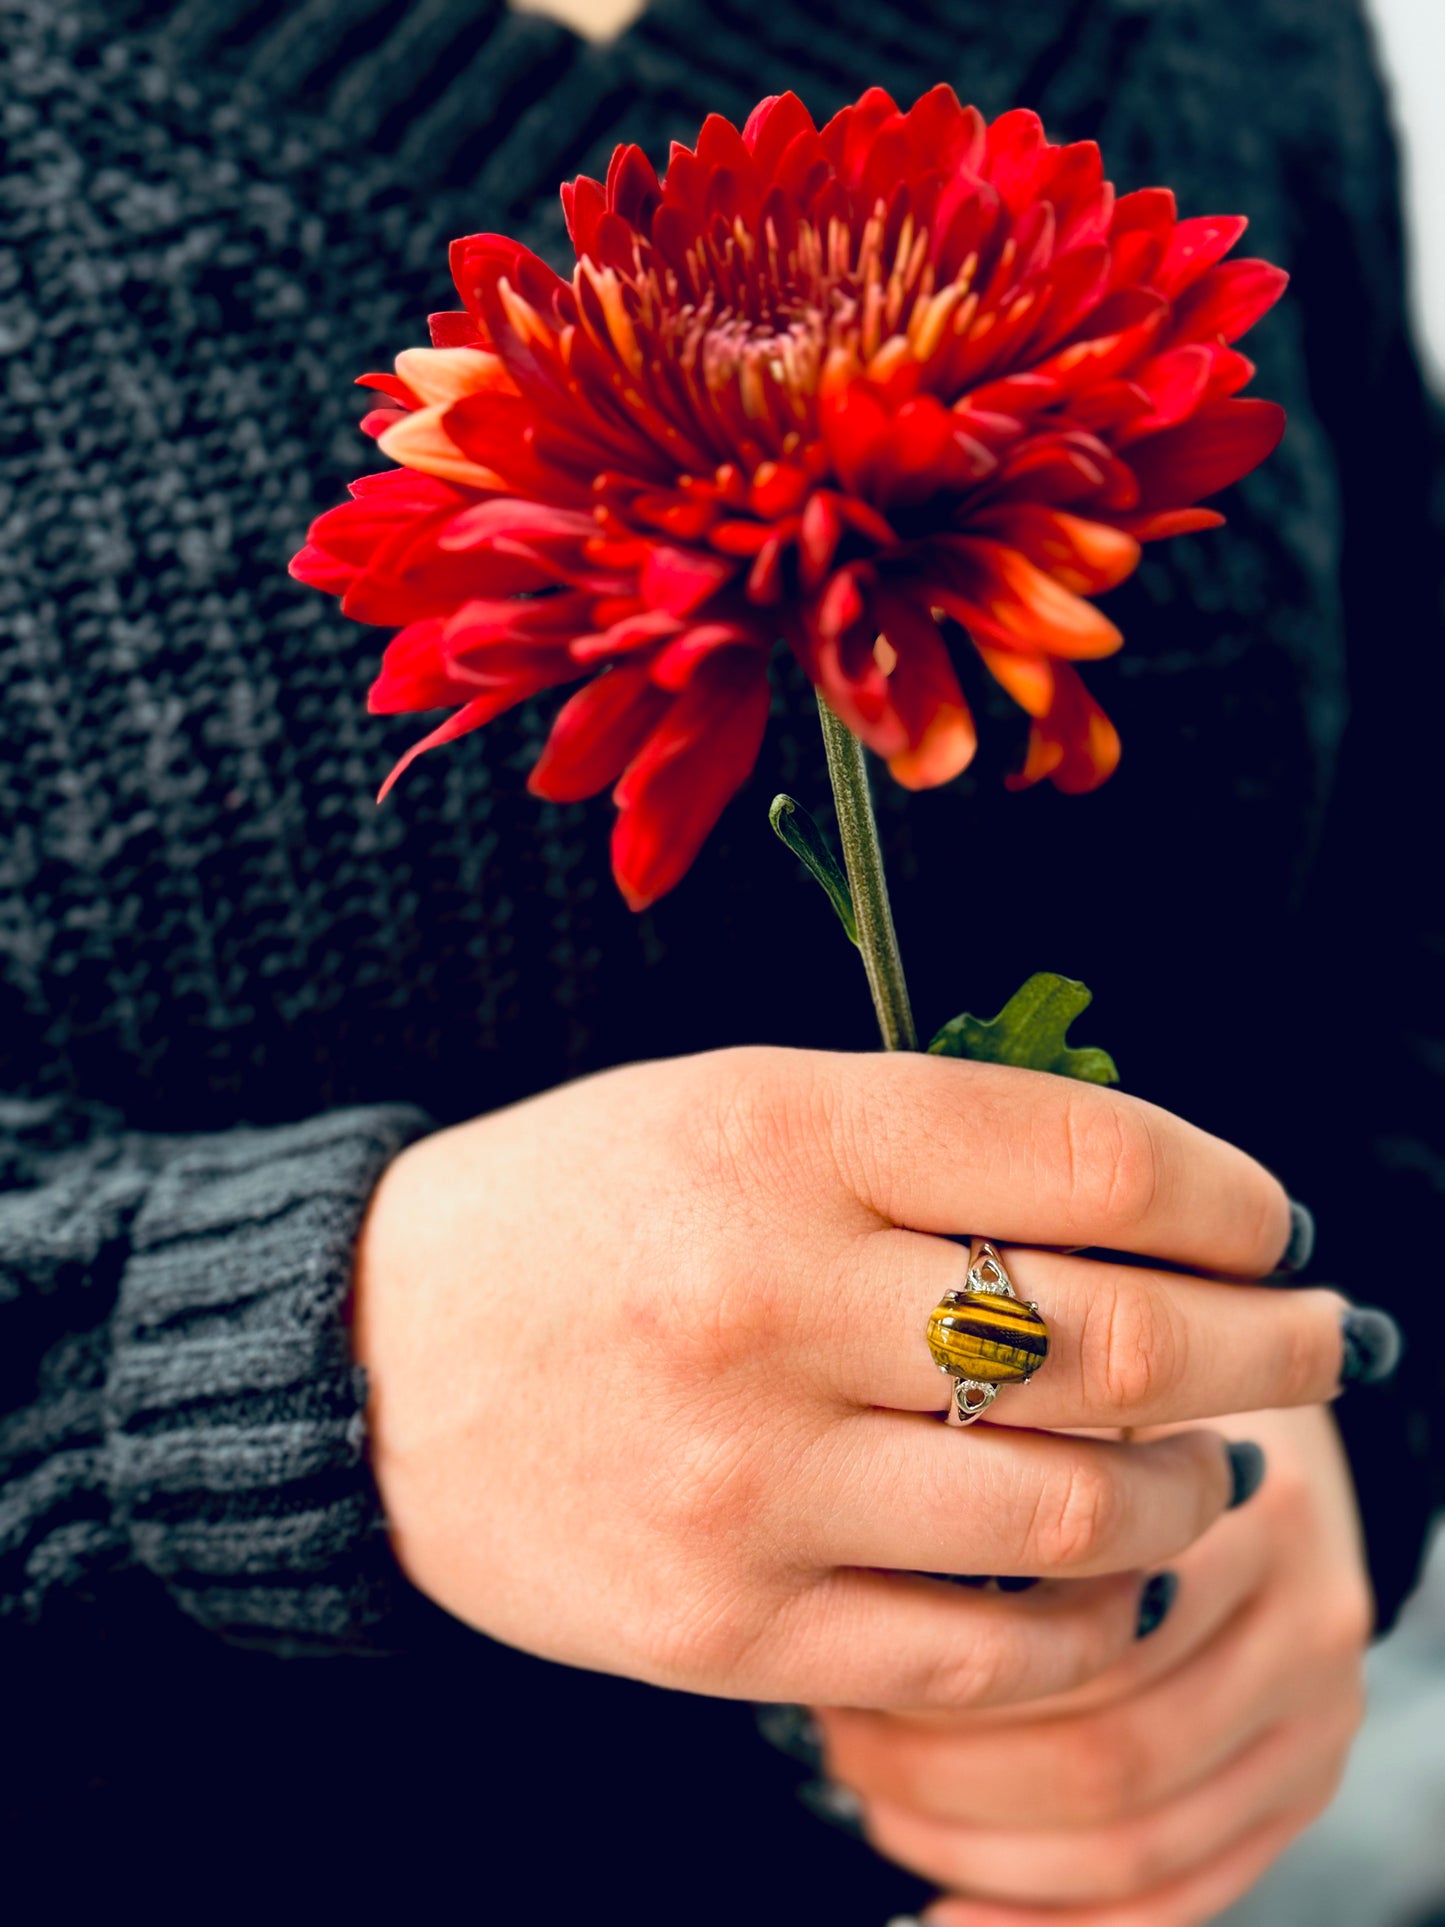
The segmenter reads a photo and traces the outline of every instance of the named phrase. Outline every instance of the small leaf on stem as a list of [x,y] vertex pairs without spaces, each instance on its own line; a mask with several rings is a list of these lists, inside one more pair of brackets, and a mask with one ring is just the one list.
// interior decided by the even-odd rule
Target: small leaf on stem
[[981,1020],[965,1013],[945,1024],[928,1046],[929,1053],[1045,1071],[1103,1085],[1116,1084],[1121,1080],[1110,1054],[1098,1048],[1074,1049],[1066,1044],[1067,1029],[1092,1001],[1092,993],[1080,982],[1049,973],[1038,973],[1031,977],[992,1020]]
[[852,897],[847,879],[815,821],[796,800],[785,794],[778,794],[770,807],[769,822],[780,840],[793,852],[828,895],[850,941],[856,946],[859,941]]

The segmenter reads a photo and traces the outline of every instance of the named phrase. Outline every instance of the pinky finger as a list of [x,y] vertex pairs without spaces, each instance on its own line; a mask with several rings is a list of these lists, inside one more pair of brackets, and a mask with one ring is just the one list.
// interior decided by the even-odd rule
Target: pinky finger
[[1252,1888],[1290,1843],[1321,1815],[1333,1794],[1334,1781],[1311,1803],[1276,1816],[1246,1836],[1202,1869],[1126,1902],[1076,1908],[1036,1908],[956,1898],[941,1899],[923,1915],[923,1927],[1203,1927]]

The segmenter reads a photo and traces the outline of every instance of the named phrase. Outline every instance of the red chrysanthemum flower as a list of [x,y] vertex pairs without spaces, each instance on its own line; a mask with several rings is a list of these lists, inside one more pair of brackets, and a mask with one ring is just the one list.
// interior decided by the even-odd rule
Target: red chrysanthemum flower
[[487,234],[455,242],[450,263],[465,310],[432,317],[432,348],[404,351],[393,374],[363,378],[387,398],[365,423],[399,467],[355,483],[352,501],[319,517],[292,569],[362,621],[400,625],[369,698],[373,711],[455,710],[393,770],[541,690],[576,681],[529,781],[539,796],[574,801],[615,784],[614,872],[634,908],[675,885],[756,759],[768,709],[768,657],[783,638],[834,711],[909,787],[944,783],[968,765],[976,740],[949,646],[964,639],[1034,722],[1020,782],[1090,789],[1114,770],[1119,740],[1072,665],[1119,648],[1117,628],[1087,599],[1129,576],[1144,541],[1220,523],[1200,502],[1253,469],[1278,443],[1284,416],[1271,402],[1238,398],[1254,369],[1232,345],[1279,297],[1287,277],[1261,260],[1223,260],[1246,226],[1235,216],[1179,220],[1167,189],[1115,196],[1094,143],[1050,146],[1034,113],[1016,110],[989,124],[940,86],[905,113],[874,89],[819,130],[793,95],[763,101],[742,131],[712,116],[691,151],[675,145],[664,181],[635,146],[616,150],[605,186],[584,176],[562,192],[578,265],[568,282],[514,240]]

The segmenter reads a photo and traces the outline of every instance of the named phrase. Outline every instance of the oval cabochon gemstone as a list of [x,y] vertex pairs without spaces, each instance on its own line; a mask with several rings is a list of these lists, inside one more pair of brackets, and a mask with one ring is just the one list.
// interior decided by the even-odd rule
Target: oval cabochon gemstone
[[962,1293],[941,1303],[929,1319],[926,1338],[935,1364],[954,1376],[994,1383],[1025,1379],[1033,1374],[1048,1356],[1048,1330],[1042,1317],[1021,1300],[992,1293]]

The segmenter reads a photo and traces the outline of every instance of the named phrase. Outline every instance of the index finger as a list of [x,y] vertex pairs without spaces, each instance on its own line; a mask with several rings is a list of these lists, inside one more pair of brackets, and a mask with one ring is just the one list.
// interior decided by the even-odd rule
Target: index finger
[[826,1058],[828,1134],[835,1164],[858,1199],[891,1223],[926,1232],[983,1235],[1000,1242],[1113,1249],[1240,1277],[1261,1277],[1275,1269],[1290,1239],[1288,1195],[1272,1173],[1241,1149],[1137,1097],[1055,1075],[910,1053]]

